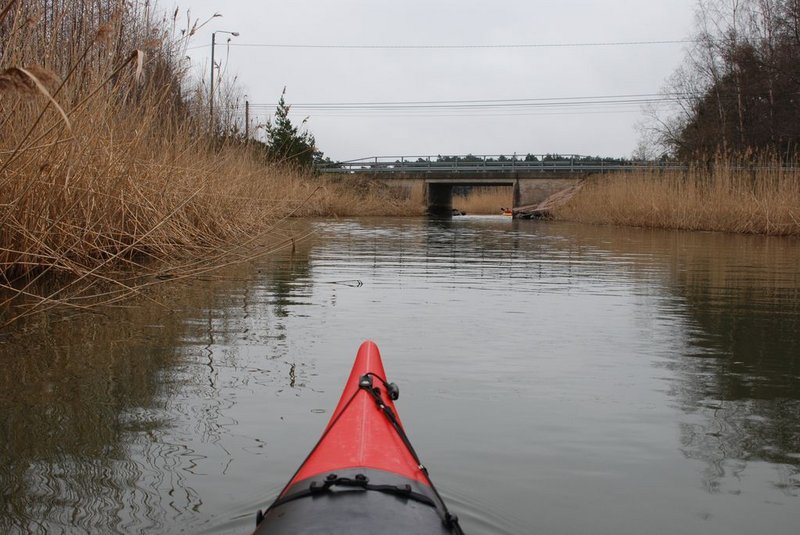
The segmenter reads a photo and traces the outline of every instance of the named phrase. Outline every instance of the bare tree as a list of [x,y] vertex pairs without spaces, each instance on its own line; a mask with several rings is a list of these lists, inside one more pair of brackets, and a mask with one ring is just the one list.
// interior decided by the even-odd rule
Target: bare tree
[[696,15],[696,33],[683,65],[669,78],[664,91],[677,101],[677,105],[668,115],[651,112],[650,128],[656,132],[661,143],[674,155],[685,159],[701,154],[711,154],[721,151],[747,154],[768,151],[793,158],[800,135],[800,108],[797,97],[800,85],[800,0],[699,0]]

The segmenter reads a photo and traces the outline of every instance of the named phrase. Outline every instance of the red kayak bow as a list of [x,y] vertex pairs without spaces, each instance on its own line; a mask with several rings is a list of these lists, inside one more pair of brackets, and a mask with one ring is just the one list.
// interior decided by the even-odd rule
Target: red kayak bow
[[264,513],[258,512],[256,534],[373,532],[379,525],[380,533],[463,534],[456,517],[450,514],[409,441],[398,416],[393,402],[400,395],[397,386],[387,382],[379,350],[374,342],[366,341],[361,346],[339,402],[319,441],[277,498]]

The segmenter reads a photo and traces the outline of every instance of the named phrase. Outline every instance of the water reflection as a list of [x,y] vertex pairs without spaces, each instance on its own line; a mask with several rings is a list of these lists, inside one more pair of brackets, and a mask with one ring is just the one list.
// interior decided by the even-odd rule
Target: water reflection
[[[288,252],[288,263],[278,254],[278,267],[267,265],[231,268],[223,275],[161,286],[157,295],[97,314],[58,314],[30,320],[0,339],[0,458],[12,461],[0,463],[0,532],[49,532],[53,531],[126,533],[172,531],[185,517],[192,518],[204,506],[204,490],[195,486],[210,464],[223,477],[234,458],[223,439],[237,423],[227,412],[236,402],[235,391],[251,381],[304,386],[299,364],[268,363],[286,356],[288,349],[280,343],[286,309],[307,293],[308,244]],[[263,349],[265,339],[273,352],[244,378],[230,376],[229,370],[239,367],[241,349],[252,345]],[[262,439],[254,436],[249,445],[259,449]]]
[[71,526],[89,531],[96,527],[97,518],[113,518],[122,524],[127,515],[136,515],[136,525],[158,526],[163,513],[151,500],[141,499],[135,512],[127,508],[127,497],[136,492],[142,498],[149,491],[138,486],[149,467],[130,459],[128,450],[133,436],[153,437],[167,420],[163,398],[170,396],[170,385],[163,382],[159,372],[174,364],[173,347],[181,326],[151,313],[139,316],[122,311],[112,316],[63,318],[45,326],[27,326],[37,334],[22,345],[17,337],[7,338],[0,347],[0,417],[3,433],[0,475],[3,491],[0,531],[9,532],[14,528],[24,531],[56,525]]
[[[705,488],[710,492],[741,493],[740,480],[749,463],[762,461],[774,465],[776,479],[773,484],[783,492],[795,496],[800,495],[800,420],[800,271],[797,266],[800,244],[797,240],[707,233],[644,231],[600,227],[574,236],[576,240],[597,245],[619,257],[634,259],[635,272],[646,273],[655,265],[666,266],[666,289],[682,300],[689,327],[686,333],[687,348],[665,365],[677,373],[670,390],[687,416],[680,423],[681,449],[688,458],[703,461],[706,465],[703,474]],[[670,304],[664,312],[673,313],[675,308]]]
[[728,518],[770,519],[777,533],[792,515],[762,509],[778,495],[794,501],[800,494],[800,243],[792,240],[699,233],[683,233],[467,217],[448,220],[370,219],[298,223],[298,236],[313,228],[316,236],[269,258],[202,280],[161,287],[159,307],[147,301],[95,316],[53,316],[0,343],[0,427],[3,435],[1,473],[0,531],[169,532],[244,532],[252,527],[252,512],[282,485],[316,439],[340,390],[340,375],[360,338],[378,336],[394,374],[405,378],[402,415],[412,422],[415,443],[436,472],[436,479],[475,533],[639,532],[626,506],[644,512],[651,525],[673,525],[679,533],[705,533],[719,504],[684,514],[707,496],[743,500],[725,505]]
[[776,486],[789,494],[800,495],[800,442],[797,435],[800,406],[800,282],[796,268],[796,259],[786,254],[787,248],[768,240],[741,239],[736,243],[737,247],[709,248],[707,243],[694,243],[686,249],[690,268],[677,272],[676,287],[687,300],[689,313],[698,329],[690,339],[694,353],[676,364],[684,383],[680,388],[682,407],[695,417],[682,424],[682,443],[687,456],[707,462],[706,479],[709,491],[741,492],[735,480],[751,461],[764,461],[775,465],[777,474]]

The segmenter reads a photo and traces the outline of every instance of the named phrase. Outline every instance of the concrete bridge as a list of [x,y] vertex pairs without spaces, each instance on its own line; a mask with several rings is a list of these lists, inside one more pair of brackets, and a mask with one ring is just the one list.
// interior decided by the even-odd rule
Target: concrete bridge
[[512,188],[512,208],[537,204],[553,194],[573,185],[579,180],[592,174],[653,169],[654,162],[636,162],[595,158],[576,155],[525,155],[462,155],[458,156],[410,156],[372,157],[318,166],[319,172],[374,179],[402,190],[408,195],[415,188],[424,187],[428,213],[435,215],[448,215],[452,213],[452,199],[454,186],[508,186]]

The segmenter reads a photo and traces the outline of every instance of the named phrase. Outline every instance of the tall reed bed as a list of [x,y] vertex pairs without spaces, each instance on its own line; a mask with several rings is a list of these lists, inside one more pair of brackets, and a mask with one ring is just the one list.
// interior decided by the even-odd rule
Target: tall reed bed
[[[251,248],[257,243],[279,244],[284,237],[274,229],[282,218],[301,213],[320,214],[350,205],[356,213],[359,202],[381,191],[344,194],[347,189],[295,171],[268,164],[257,148],[228,133],[234,130],[223,116],[210,126],[203,88],[189,83],[183,58],[192,35],[202,23],[190,21],[180,29],[178,10],[164,17],[152,10],[150,1],[94,0],[0,0],[0,328],[29,313],[59,305],[78,307],[115,302],[162,278],[190,275],[269,251]],[[17,306],[20,296],[26,297],[22,309]]]
[[453,195],[453,207],[468,214],[500,214],[503,208],[511,209],[513,202],[513,195],[512,188],[508,186],[500,186],[496,187],[479,187],[471,188],[466,195]]
[[296,208],[293,214],[303,217],[319,217],[324,216],[347,217],[372,216],[422,216],[426,210],[424,185],[420,184],[408,190],[401,187],[393,187],[370,180],[347,175],[343,178],[339,177],[308,177],[298,182],[302,190],[293,198],[302,198],[303,194],[309,191],[309,187],[313,185],[313,195],[310,201]]
[[717,231],[773,235],[800,235],[800,170],[769,162],[748,166],[737,165],[720,161],[711,167],[695,167],[685,171],[663,171],[654,170],[635,175],[627,173],[604,176],[589,180],[579,192],[562,206],[552,209],[555,218],[591,223],[677,229]]

